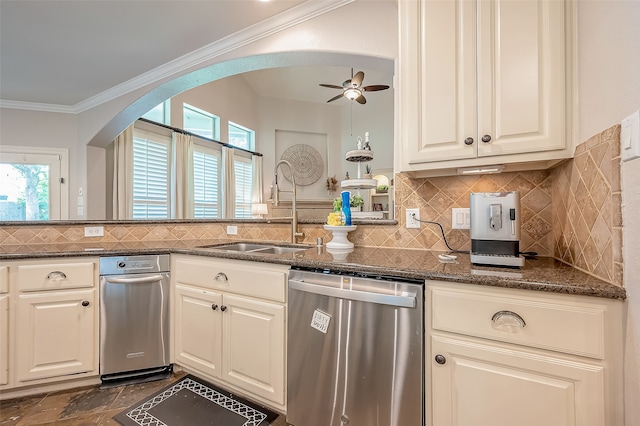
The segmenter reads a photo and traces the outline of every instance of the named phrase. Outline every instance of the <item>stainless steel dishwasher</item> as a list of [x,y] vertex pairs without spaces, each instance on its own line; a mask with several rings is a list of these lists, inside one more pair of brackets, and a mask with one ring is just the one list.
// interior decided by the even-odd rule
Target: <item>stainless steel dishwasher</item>
[[100,259],[100,372],[103,384],[122,383],[159,379],[168,376],[171,372],[169,349],[169,298],[170,292],[169,255],[142,255],[138,256],[105,257]]
[[288,295],[288,313],[287,422],[297,426],[424,426],[424,315],[423,282],[389,277],[342,273],[330,270],[292,268],[289,278]]

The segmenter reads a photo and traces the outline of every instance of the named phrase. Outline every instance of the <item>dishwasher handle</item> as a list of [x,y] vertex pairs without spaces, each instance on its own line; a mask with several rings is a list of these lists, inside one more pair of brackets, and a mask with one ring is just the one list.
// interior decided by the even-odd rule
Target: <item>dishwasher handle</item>
[[292,279],[289,279],[288,284],[289,289],[299,290],[310,293],[350,300],[368,302],[393,306],[412,308],[416,308],[416,293],[412,292],[405,292],[401,295],[395,295],[346,289],[314,284]]
[[119,284],[137,284],[150,283],[157,282],[163,280],[164,276],[161,274],[154,274],[152,275],[144,275],[137,277],[104,277],[106,282],[110,283]]

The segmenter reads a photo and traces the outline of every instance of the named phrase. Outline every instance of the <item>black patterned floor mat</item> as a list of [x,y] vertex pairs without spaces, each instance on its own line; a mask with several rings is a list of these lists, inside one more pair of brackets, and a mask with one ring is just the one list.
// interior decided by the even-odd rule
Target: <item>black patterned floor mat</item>
[[277,417],[277,414],[212,385],[191,375],[187,375],[177,382],[141,401],[112,418],[123,426],[250,426],[266,426]]

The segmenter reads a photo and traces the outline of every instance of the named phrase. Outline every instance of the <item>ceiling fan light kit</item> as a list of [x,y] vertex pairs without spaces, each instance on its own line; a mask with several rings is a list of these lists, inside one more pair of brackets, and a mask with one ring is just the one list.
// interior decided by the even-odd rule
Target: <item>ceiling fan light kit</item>
[[366,104],[366,98],[364,97],[363,92],[367,92],[385,90],[390,87],[387,85],[378,85],[362,86],[362,82],[364,78],[364,74],[361,70],[354,75],[352,70],[352,78],[344,81],[341,86],[329,84],[320,84],[320,86],[329,88],[343,90],[342,94],[335,96],[327,101],[328,103],[344,97],[350,100],[354,100],[361,104]]

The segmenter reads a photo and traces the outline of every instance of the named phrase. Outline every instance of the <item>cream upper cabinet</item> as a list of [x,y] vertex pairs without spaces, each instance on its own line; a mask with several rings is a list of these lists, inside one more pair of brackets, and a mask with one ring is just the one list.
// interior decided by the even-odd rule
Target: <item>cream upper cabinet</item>
[[427,282],[426,301],[426,384],[428,424],[435,426],[493,425],[500,426],[614,426],[622,424],[622,301],[556,294],[552,295],[524,290],[502,289],[449,283]]
[[401,171],[412,172],[417,175],[455,174],[458,168],[498,164],[525,163],[543,166],[572,155],[566,129],[567,98],[566,11],[564,2],[551,0],[495,1],[450,0],[446,1],[399,0],[400,29],[398,130],[399,144],[396,153]]
[[213,382],[219,381],[227,388],[242,390],[256,399],[284,410],[285,398],[285,342],[286,318],[285,295],[288,266],[224,259],[218,259],[195,256],[172,255],[172,277],[174,292],[174,344],[175,362],[183,367],[194,369]]

